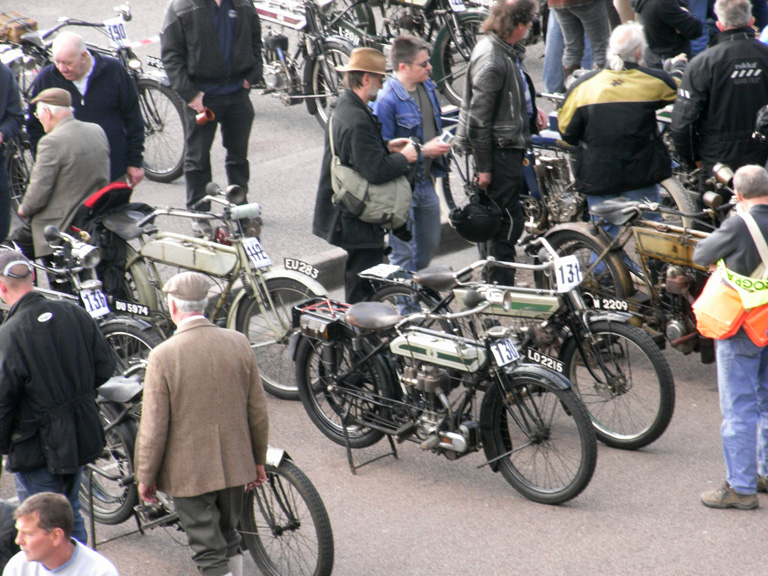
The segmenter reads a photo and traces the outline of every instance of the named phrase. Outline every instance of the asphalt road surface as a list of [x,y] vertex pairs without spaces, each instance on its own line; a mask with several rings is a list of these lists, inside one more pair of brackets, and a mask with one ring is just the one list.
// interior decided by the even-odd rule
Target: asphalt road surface
[[[423,452],[409,442],[399,447],[400,459],[384,458],[351,475],[343,448],[331,443],[311,424],[300,403],[268,398],[271,421],[270,444],[286,449],[319,490],[331,518],[336,549],[335,576],[532,575],[759,575],[768,573],[765,535],[768,522],[768,495],[760,495],[761,509],[748,512],[709,510],[698,502],[700,492],[720,485],[725,475],[718,433],[720,420],[714,366],[703,366],[696,357],[664,352],[673,369],[677,390],[676,413],[666,433],[652,445],[636,452],[625,452],[600,446],[596,472],[588,488],[569,504],[553,507],[532,503],[518,494],[497,474],[484,467],[481,454],[471,454],[455,462]],[[284,107],[277,99],[253,94],[256,115],[250,148],[252,177],[250,199],[263,203],[265,224],[262,242],[276,263],[289,256],[305,259],[320,258],[331,248],[309,232],[322,148],[322,130],[302,106]],[[130,521],[118,527],[96,527],[99,540],[130,534],[99,546],[125,576],[188,576],[196,573],[182,533],[160,528],[141,536]],[[90,0],[14,2],[0,0],[0,11],[17,10],[37,19],[42,27],[52,26],[60,15],[100,21],[111,16],[111,4]],[[166,2],[132,1],[134,17],[127,30],[133,40],[156,35]],[[134,198],[153,205],[184,205],[183,180],[164,185],[146,182],[137,188]],[[214,179],[225,185],[221,145],[214,144]],[[542,46],[532,47],[528,63],[535,79],[540,78]],[[475,259],[473,248],[441,259],[457,266]],[[13,496],[11,476],[5,473],[0,482],[0,497]],[[356,455],[362,459],[385,452],[385,441]],[[150,44],[142,53],[159,55],[159,46]],[[249,560],[248,574],[259,573]],[[168,221],[167,226],[188,226]]]

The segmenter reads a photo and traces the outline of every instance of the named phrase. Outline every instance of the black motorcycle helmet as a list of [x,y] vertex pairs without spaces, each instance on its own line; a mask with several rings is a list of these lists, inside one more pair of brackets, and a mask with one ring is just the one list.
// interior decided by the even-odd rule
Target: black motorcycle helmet
[[484,193],[473,193],[468,204],[461,208],[456,208],[449,213],[449,221],[458,234],[468,241],[476,243],[485,242],[493,238],[498,232],[501,226],[502,215],[500,207]]

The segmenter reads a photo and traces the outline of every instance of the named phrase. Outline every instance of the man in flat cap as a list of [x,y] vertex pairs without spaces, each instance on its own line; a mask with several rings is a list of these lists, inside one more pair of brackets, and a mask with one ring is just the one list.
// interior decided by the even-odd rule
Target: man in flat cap
[[18,213],[25,223],[9,237],[19,246],[26,256],[32,259],[52,254],[52,249],[45,240],[43,232],[46,226],[53,225],[66,232],[77,209],[87,197],[108,184],[110,171],[109,146],[105,133],[98,125],[77,120],[72,116],[71,95],[65,89],[51,88],[42,91],[30,102],[36,106],[34,114],[43,126],[46,134],[38,143],[37,155],[23,203],[19,208]]
[[[332,130],[334,150],[342,165],[352,167],[371,183],[383,184],[409,172],[410,166],[418,160],[420,154],[407,138],[394,138],[387,143],[383,141],[380,127],[368,104],[376,99],[386,74],[386,56],[374,48],[358,48],[352,51],[349,63],[336,69],[345,73],[346,89],[339,98],[329,126]],[[358,276],[359,272],[384,260],[384,230],[380,225],[362,222],[343,206],[332,204],[331,163],[332,154],[327,130],[319,185],[316,201],[312,230],[314,234],[347,251],[345,270],[345,297],[347,302],[354,303],[365,299],[367,286]],[[411,240],[406,236],[403,241]]]
[[74,511],[73,537],[86,545],[87,537],[78,496],[82,467],[101,455],[105,442],[98,408],[95,402],[97,388],[114,374],[116,360],[114,352],[94,321],[83,308],[70,302],[48,299],[33,289],[34,274],[29,260],[17,250],[0,251],[0,298],[11,307],[7,318],[0,327],[0,453],[7,455],[6,468],[15,474],[17,495],[21,501],[39,492],[56,492],[66,496]]
[[246,492],[266,481],[265,468],[268,434],[268,421],[265,398],[255,357],[246,337],[238,332],[218,327],[203,317],[210,285],[206,277],[196,272],[184,272],[171,278],[164,287],[170,312],[178,330],[171,338],[151,351],[146,374],[141,422],[135,454],[135,467],[141,498],[155,503],[157,489],[173,496],[179,518],[194,552],[193,559],[202,574],[213,576],[242,575],[241,538],[237,529]]

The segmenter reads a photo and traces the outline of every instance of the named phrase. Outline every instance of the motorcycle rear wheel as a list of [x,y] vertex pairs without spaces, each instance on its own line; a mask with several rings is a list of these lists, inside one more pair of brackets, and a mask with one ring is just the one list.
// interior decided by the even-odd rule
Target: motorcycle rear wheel
[[[334,342],[324,342],[302,337],[296,352],[296,378],[301,400],[308,415],[317,428],[332,441],[345,447],[348,439],[350,448],[363,448],[373,445],[384,436],[383,432],[369,427],[366,422],[387,422],[388,409],[382,405],[382,399],[394,398],[394,386],[390,372],[379,357],[375,356],[353,369],[353,365],[363,356],[353,349],[352,341],[348,339],[339,339]],[[345,374],[343,381],[339,381],[337,377]],[[346,427],[344,420],[346,414]]]
[[291,460],[283,460],[278,467],[266,465],[267,481],[247,495],[242,523],[243,527],[242,534],[246,545],[254,561],[264,574],[274,576],[293,575],[330,576],[334,561],[334,544],[330,520],[319,493],[306,475]]
[[499,470],[508,483],[531,501],[548,504],[559,504],[574,498],[584,490],[590,481],[596,465],[597,453],[595,434],[585,406],[573,389],[543,388],[539,379],[531,376],[516,376],[511,382],[505,374],[501,376],[507,380],[503,387],[509,391],[503,398],[498,385],[490,386],[487,394],[491,396],[485,400],[490,406],[490,432],[500,454],[505,456],[499,460]]
[[[664,356],[648,334],[639,328],[616,322],[597,322],[590,325],[590,330],[597,340],[597,346],[592,348],[588,338],[581,338],[580,343],[584,348],[586,360],[579,351],[577,339],[572,337],[566,344],[561,354],[565,372],[586,405],[599,440],[608,446],[629,450],[637,449],[652,443],[664,433],[672,418],[675,402],[675,388],[671,370]],[[596,381],[585,365],[587,361],[601,381]],[[603,372],[597,362],[598,353],[607,369]]]
[[311,96],[318,96],[315,100],[316,108],[315,118],[322,127],[326,126],[333,106],[343,90],[343,73],[337,72],[336,67],[348,64],[353,47],[348,44],[333,40],[326,40],[323,44],[323,53],[316,58],[306,63],[309,78],[305,79],[305,83],[310,85],[312,92]]
[[246,335],[256,356],[260,373],[265,390],[276,397],[289,400],[299,400],[299,393],[296,382],[292,351],[289,347],[289,342],[294,331],[292,324],[293,306],[302,301],[315,296],[320,296],[303,284],[291,278],[278,278],[266,279],[266,289],[274,307],[270,307],[266,301],[267,295],[261,296],[265,300],[263,310],[255,298],[249,298],[241,302],[237,314],[236,326],[238,330]]
[[139,94],[139,102],[145,129],[145,136],[143,160],[143,166],[146,177],[151,180],[164,183],[171,182],[182,175],[186,148],[185,103],[173,89],[159,81],[149,78],[139,78],[136,83]]
[[100,328],[102,332],[117,356],[116,374],[134,373],[138,369],[143,369],[146,365],[149,353],[154,348],[164,341],[163,337],[150,326],[145,328],[126,322],[117,321],[109,322]]
[[[435,80],[441,92],[450,103],[456,106],[461,106],[469,65],[469,61],[472,50],[476,44],[478,35],[482,35],[481,26],[487,14],[471,13],[464,13],[457,16],[460,29],[453,32],[458,36],[459,44],[447,29],[438,34],[431,60],[435,71]],[[450,14],[447,18],[447,26],[453,26]]]

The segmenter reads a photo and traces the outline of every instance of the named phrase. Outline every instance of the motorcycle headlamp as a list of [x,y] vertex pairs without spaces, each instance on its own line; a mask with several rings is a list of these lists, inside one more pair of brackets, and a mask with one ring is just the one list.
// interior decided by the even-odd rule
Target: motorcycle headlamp
[[93,269],[100,263],[101,257],[101,251],[98,247],[83,243],[78,242],[72,246],[72,255],[85,269]]

